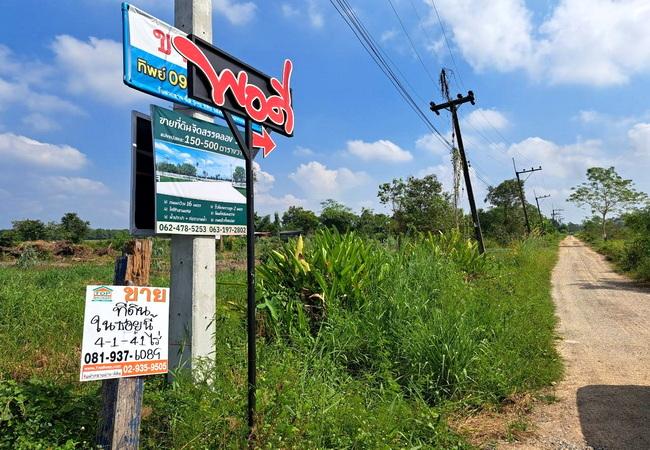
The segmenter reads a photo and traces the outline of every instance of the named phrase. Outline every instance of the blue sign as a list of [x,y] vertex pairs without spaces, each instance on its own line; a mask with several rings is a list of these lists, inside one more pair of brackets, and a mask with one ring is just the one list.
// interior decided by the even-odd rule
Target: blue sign
[[[138,90],[175,103],[183,104],[206,113],[223,118],[223,114],[221,110],[188,97],[187,86],[188,81],[186,60],[172,47],[172,38],[179,35],[188,36],[184,32],[154,17],[127,3],[122,3],[123,25],[123,42],[124,80],[125,84]],[[244,126],[244,120],[237,116],[232,116],[238,125]],[[254,129],[260,130],[259,125],[255,124]]]

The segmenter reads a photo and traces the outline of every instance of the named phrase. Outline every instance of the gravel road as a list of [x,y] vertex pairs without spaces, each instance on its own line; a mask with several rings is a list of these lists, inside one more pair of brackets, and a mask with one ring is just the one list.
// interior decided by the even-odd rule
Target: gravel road
[[500,446],[504,449],[603,449],[650,450],[650,289],[639,285],[614,272],[604,258],[573,237],[567,237],[560,245],[559,261],[553,272],[553,296],[559,321],[559,349],[566,365],[565,377],[555,388],[556,402],[539,408],[531,415],[535,435],[525,442]]

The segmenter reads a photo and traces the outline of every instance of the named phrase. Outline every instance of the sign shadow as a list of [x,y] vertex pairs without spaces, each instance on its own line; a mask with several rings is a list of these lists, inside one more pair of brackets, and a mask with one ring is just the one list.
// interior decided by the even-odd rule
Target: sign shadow
[[587,445],[595,449],[650,449],[650,386],[624,385],[591,385],[577,389],[577,406],[583,435]]

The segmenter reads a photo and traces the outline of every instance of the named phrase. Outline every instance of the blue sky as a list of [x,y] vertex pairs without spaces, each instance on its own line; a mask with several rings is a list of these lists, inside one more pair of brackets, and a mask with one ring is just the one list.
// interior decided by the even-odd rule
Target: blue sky
[[[441,101],[436,78],[442,66],[454,69],[461,86],[452,83],[452,93],[474,90],[478,104],[461,107],[462,126],[479,205],[483,204],[486,186],[513,177],[511,157],[515,156],[519,167],[542,166],[527,182],[527,196],[551,194],[542,204],[547,215],[551,207],[564,208],[567,220],[579,221],[588,213],[565,203],[570,187],[583,180],[586,167],[614,165],[623,176],[634,179],[640,189],[649,193],[650,119],[648,83],[650,72],[650,5],[644,0],[564,0],[548,2],[515,0],[436,0],[456,66],[453,62],[429,0],[392,0],[427,70],[420,64],[387,0],[349,0],[364,23],[412,85],[414,96],[426,112],[429,100]],[[9,227],[12,220],[27,218],[58,220],[65,212],[76,211],[95,227],[128,227],[130,172],[130,110],[149,111],[149,103],[172,106],[122,85],[121,21],[120,2],[111,0],[5,0],[0,35],[0,183],[0,227]],[[318,210],[321,200],[334,197],[358,211],[362,206],[382,210],[376,198],[377,186],[396,177],[434,173],[449,187],[453,178],[448,150],[435,140],[368,56],[328,0],[213,0],[214,44],[274,76],[279,76],[284,58],[294,60],[293,90],[296,119],[295,138],[276,137],[277,149],[266,159],[259,158],[256,208],[263,213],[279,212],[294,204]],[[172,1],[141,0],[132,4],[172,24]],[[431,115],[431,120],[451,140],[449,115]]]

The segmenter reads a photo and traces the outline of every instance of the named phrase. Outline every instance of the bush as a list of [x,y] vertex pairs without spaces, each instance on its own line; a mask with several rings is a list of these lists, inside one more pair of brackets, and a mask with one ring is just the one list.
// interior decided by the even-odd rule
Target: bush
[[[259,307],[272,324],[276,335],[297,343],[309,332],[317,338],[318,354],[330,354],[353,377],[368,379],[385,386],[396,386],[399,392],[435,404],[450,399],[463,399],[468,402],[497,401],[509,395],[514,387],[537,387],[558,377],[560,364],[553,348],[554,315],[548,288],[557,238],[552,236],[527,240],[513,248],[509,258],[498,261],[479,254],[475,244],[464,239],[459,234],[429,235],[409,241],[398,253],[368,244],[353,234],[342,235],[324,230],[304,245],[301,238],[288,244],[260,268],[261,300]],[[309,300],[314,295],[322,296],[325,313],[316,315]],[[540,274],[536,266],[541,263],[544,269]],[[533,330],[528,325],[532,321],[537,324]]]

